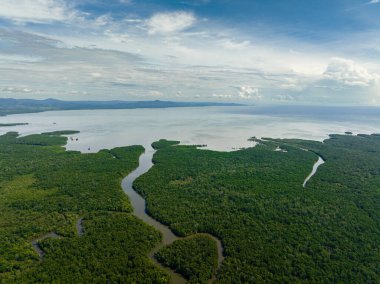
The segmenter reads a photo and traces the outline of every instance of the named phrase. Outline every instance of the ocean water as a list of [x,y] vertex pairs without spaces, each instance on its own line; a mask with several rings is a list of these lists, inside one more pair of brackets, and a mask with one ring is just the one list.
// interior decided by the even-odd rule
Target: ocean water
[[352,107],[348,108],[328,107],[280,106],[262,107],[250,106],[248,107],[212,107],[190,108],[146,109],[118,110],[53,111],[40,113],[12,115],[0,118],[0,123],[26,122],[30,125],[9,127],[0,127],[0,135],[9,131],[16,131],[23,135],[60,130],[80,130],[79,134],[71,135],[66,148],[70,150],[78,150],[84,152],[95,152],[101,149],[140,144],[146,146],[161,138],[178,140],[183,144],[198,144],[207,145],[207,149],[222,151],[229,151],[241,148],[254,146],[253,142],[248,141],[249,137],[298,138],[322,141],[333,133],[343,134],[346,130],[355,133],[380,133],[380,108],[368,107]]

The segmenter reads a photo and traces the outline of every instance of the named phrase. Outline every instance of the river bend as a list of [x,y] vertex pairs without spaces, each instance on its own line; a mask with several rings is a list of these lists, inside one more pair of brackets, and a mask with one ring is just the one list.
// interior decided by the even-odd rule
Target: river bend
[[[192,237],[193,235],[182,238],[175,235],[169,228],[169,227],[157,221],[147,214],[146,209],[146,204],[145,199],[136,192],[133,187],[134,181],[140,176],[149,171],[153,164],[152,160],[155,150],[150,146],[145,148],[145,152],[139,157],[139,166],[125,178],[122,180],[122,187],[124,191],[128,196],[133,207],[133,214],[146,223],[152,226],[161,232],[163,237],[161,243],[156,246],[149,254],[150,259],[157,265],[169,273],[171,277],[170,283],[187,283],[183,276],[175,272],[169,268],[165,267],[154,258],[154,254],[161,249],[161,248],[170,244],[177,240]],[[223,247],[221,241],[215,237],[209,234],[200,233],[199,235],[207,235],[216,241],[218,254],[218,271],[224,259],[223,252]],[[211,282],[215,280],[215,276],[209,281]]]

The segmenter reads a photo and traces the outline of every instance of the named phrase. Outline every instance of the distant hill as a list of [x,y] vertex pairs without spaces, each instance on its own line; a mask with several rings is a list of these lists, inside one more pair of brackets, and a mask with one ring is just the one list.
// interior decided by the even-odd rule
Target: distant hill
[[232,103],[200,102],[185,102],[163,101],[158,100],[150,101],[122,101],[118,100],[106,101],[65,101],[54,99],[37,100],[31,99],[22,99],[0,98],[0,115],[4,115],[22,113],[27,113],[48,111],[61,110],[81,110],[104,109],[126,109],[149,108],[161,108],[184,107],[196,107],[219,106],[241,106],[243,105]]

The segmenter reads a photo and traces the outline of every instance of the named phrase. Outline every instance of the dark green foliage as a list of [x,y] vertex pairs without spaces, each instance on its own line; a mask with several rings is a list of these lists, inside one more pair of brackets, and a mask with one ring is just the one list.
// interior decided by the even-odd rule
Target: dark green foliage
[[0,127],[4,127],[17,126],[24,125],[28,125],[28,123],[0,123]]
[[156,259],[165,265],[173,269],[184,276],[191,283],[205,283],[212,278],[217,267],[217,249],[215,240],[214,240],[208,236],[202,235],[197,235],[188,238],[175,241],[174,243],[161,249],[158,253],[155,254]]
[[74,130],[62,130],[64,131],[59,131],[45,132],[41,134],[52,135],[68,135],[77,134],[81,132]]
[[[332,135],[324,143],[294,139],[269,139],[254,148],[228,153],[200,150],[193,146],[179,146],[177,142],[161,140],[153,145],[158,151],[154,157],[155,166],[136,181],[135,186],[147,199],[149,213],[171,227],[177,234],[185,236],[201,232],[210,233],[222,240],[226,257],[217,276],[219,283],[297,283],[301,282],[320,283],[380,283],[380,135]],[[141,146],[123,147],[92,154],[69,152],[58,146],[66,143],[66,138],[53,133],[20,137],[12,131],[0,137],[0,282],[9,283],[47,282],[60,283],[166,283],[169,277],[151,264],[146,255],[159,242],[160,234],[131,215],[131,208],[120,187],[121,178],[137,166],[138,157],[144,151]],[[209,243],[204,236],[193,236],[177,242],[161,250],[157,256],[162,262],[177,269],[194,282],[206,282],[217,265],[215,243]],[[46,254],[42,262],[29,241],[50,232],[56,232],[62,238],[42,240],[39,244]],[[317,159],[316,153],[326,161],[303,189],[302,184]],[[84,219],[84,236],[78,237],[75,224],[80,217]],[[274,152],[278,146],[288,152]]]
[[168,283],[168,276],[157,269],[151,262],[147,261],[146,256],[149,252],[161,238],[159,232],[152,230],[149,226],[127,213],[105,213],[87,214],[83,223],[86,233],[81,237],[61,239],[48,239],[41,242],[41,247],[47,253],[44,261],[36,268],[17,275],[11,280],[24,283],[35,283],[39,282],[52,283]]
[[[144,151],[142,146],[121,147],[110,150],[103,150],[95,154],[82,154],[78,152],[67,152],[59,146],[66,143],[67,138],[59,136],[55,133],[18,137],[17,133],[11,132],[0,137],[0,283],[10,283],[19,282],[78,283],[135,282],[139,279],[145,279],[147,283],[153,282],[166,283],[168,278],[166,274],[153,266],[147,255],[161,238],[160,233],[131,216],[131,207],[120,185],[122,178],[137,167],[140,154]],[[38,253],[32,249],[31,240],[52,232],[61,235],[60,239],[45,239],[39,243],[45,253],[45,257],[41,263]],[[78,218],[84,218],[84,235],[79,237],[75,226]],[[65,134],[70,132],[63,131],[58,133]]]
[[160,149],[168,147],[179,144],[181,142],[177,141],[169,141],[164,139],[160,139],[162,140],[157,141],[153,143],[152,142],[152,147],[157,150]]
[[16,142],[18,144],[24,144],[36,146],[54,146],[58,145],[62,146],[66,144],[67,141],[65,137],[60,136],[56,135],[42,134],[34,134],[27,136],[18,138]]
[[[263,142],[254,148],[228,153],[199,150],[190,146],[160,147],[154,158],[156,164],[151,170],[136,181],[135,188],[147,198],[148,210],[152,216],[167,224],[180,235],[190,235],[197,232],[207,232],[222,240],[226,257],[218,274],[218,280],[222,283],[245,283],[249,282],[286,283],[308,282],[317,283],[380,283],[380,135],[333,135],[323,143],[301,140],[274,140]],[[316,152],[327,161],[303,189],[302,184],[317,159]],[[278,146],[288,152],[272,151]],[[160,145],[170,145],[160,140]],[[299,148],[310,149],[305,151]]]

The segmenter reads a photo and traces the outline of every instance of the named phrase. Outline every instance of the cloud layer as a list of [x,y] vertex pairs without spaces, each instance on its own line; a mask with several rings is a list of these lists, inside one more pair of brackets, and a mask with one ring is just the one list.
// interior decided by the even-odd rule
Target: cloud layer
[[[246,26],[242,14],[238,18],[229,19],[229,14],[233,15],[233,2],[219,18],[204,11],[211,11],[217,15],[218,11],[211,9],[216,2],[210,1],[183,1],[175,6],[161,7],[158,3],[147,9],[150,5],[128,0],[107,2],[82,0],[21,0],[17,1],[3,0],[0,4],[0,21],[4,24],[0,31],[0,96],[73,99],[159,99],[241,101],[254,103],[347,104],[374,104],[380,101],[380,42],[377,35],[380,31],[372,21],[372,29],[339,34],[323,31],[322,35],[311,35],[292,27],[282,30],[277,26],[265,25],[257,21]],[[371,19],[369,12],[363,11],[371,5],[363,5],[354,11],[363,18]],[[196,12],[202,7],[208,8],[201,13]],[[370,1],[373,5],[379,1]]]
[[69,9],[64,1],[60,0],[19,0],[15,1],[11,0],[2,0],[0,6],[0,16],[7,19],[18,22],[23,22],[42,23],[58,21],[64,21],[74,16],[75,12]]
[[159,13],[155,14],[149,19],[147,21],[148,30],[150,34],[163,33],[173,33],[182,31],[192,26],[196,21],[196,19],[192,13],[180,11],[181,12],[177,12]]
[[364,87],[375,86],[379,86],[380,82],[380,75],[375,73],[370,73],[367,69],[356,64],[353,60],[349,60],[341,58],[332,58],[332,59],[323,75],[327,79],[332,80],[344,85],[349,86],[359,86]]

